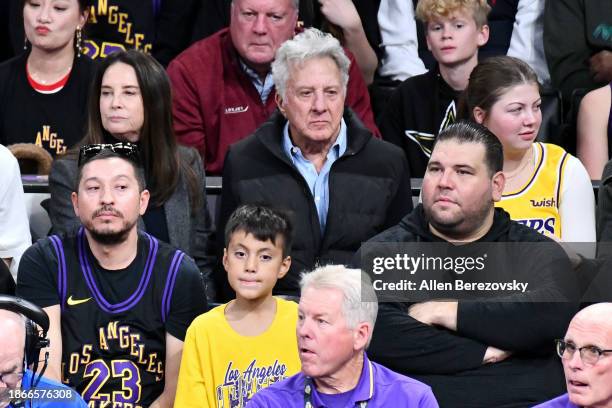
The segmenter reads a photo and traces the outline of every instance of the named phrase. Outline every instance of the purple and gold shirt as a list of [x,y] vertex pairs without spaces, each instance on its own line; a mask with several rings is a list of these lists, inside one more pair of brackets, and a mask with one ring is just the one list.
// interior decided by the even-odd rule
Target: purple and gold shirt
[[[438,404],[429,386],[420,382],[397,373],[381,365],[370,361],[364,352],[364,363],[358,384],[351,392],[350,397],[346,397],[348,404],[343,404],[343,407],[362,407],[367,403],[367,408],[373,408],[395,406],[401,406],[405,408],[437,408]],[[305,395],[307,386],[313,383],[302,372],[276,383],[256,393],[246,406],[250,408],[282,408],[305,407]],[[313,408],[333,407],[324,403],[314,385],[310,391],[311,396],[310,400]],[[324,395],[323,399],[329,400]]]

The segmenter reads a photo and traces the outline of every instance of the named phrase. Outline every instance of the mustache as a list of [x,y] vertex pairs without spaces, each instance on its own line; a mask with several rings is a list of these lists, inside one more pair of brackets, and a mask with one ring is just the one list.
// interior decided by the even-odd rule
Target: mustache
[[123,215],[120,211],[116,209],[111,205],[104,205],[98,209],[93,213],[92,218],[95,218],[99,216],[103,213],[111,213],[115,216],[119,217],[123,217]]

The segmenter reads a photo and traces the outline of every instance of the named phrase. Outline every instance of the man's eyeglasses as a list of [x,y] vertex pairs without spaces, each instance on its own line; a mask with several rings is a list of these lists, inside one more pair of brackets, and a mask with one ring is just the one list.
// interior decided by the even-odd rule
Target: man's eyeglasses
[[109,150],[130,160],[140,165],[140,158],[138,146],[134,144],[126,142],[119,142],[121,143],[107,144],[93,144],[85,145],[80,148],[78,162],[79,167],[105,150]]
[[16,386],[19,381],[23,378],[24,372],[12,372],[10,373],[0,374],[0,382],[12,387]]
[[556,345],[557,353],[561,358],[565,360],[569,360],[573,358],[575,351],[578,350],[580,354],[581,359],[584,364],[590,365],[594,365],[601,357],[604,353],[612,352],[610,349],[606,350],[600,349],[599,347],[590,345],[578,348],[575,344],[560,339],[556,341]]

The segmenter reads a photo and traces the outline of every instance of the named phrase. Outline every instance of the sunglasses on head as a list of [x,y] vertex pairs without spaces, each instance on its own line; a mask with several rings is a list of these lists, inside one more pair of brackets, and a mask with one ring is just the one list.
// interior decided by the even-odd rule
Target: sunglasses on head
[[85,145],[80,148],[78,162],[79,167],[105,150],[109,150],[138,164],[140,164],[140,159],[138,146],[134,144],[126,142],[118,142],[120,143],[108,144],[93,144]]

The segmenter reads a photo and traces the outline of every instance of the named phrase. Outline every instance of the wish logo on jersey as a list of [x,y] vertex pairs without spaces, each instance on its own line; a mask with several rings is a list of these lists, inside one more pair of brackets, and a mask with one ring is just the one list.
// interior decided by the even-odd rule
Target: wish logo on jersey
[[545,207],[556,207],[557,205],[556,200],[553,198],[544,198],[537,200],[531,199],[529,200],[532,207],[536,208]]
[[556,220],[553,216],[545,219],[537,218],[530,219],[516,220],[516,222],[520,223],[529,227],[545,235],[555,235],[555,228]]
[[286,378],[287,366],[276,359],[273,364],[261,366],[257,365],[257,360],[253,359],[248,365],[246,369],[242,372],[233,366],[233,362],[231,360],[227,367],[223,384],[217,386],[216,391],[217,406],[222,407],[233,408],[244,407],[248,401],[257,391],[285,378]]

